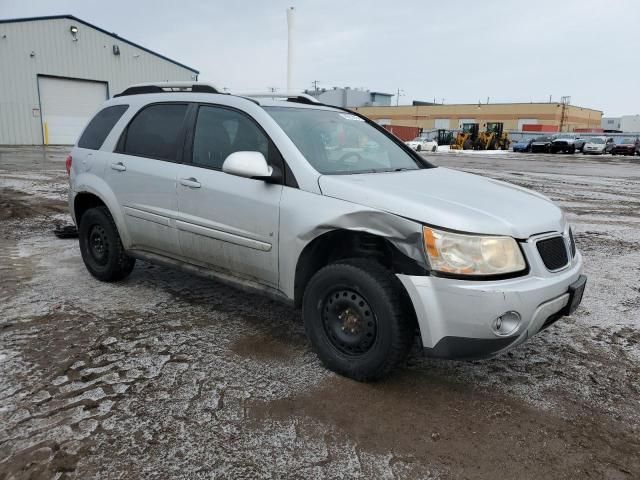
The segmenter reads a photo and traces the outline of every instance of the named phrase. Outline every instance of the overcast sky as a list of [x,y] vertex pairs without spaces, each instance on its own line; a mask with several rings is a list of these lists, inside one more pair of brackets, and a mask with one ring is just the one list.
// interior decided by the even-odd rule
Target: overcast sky
[[320,87],[349,86],[393,93],[399,88],[405,92],[399,103],[410,103],[415,99],[450,103],[487,102],[540,102],[570,94],[573,104],[599,109],[609,116],[640,113],[640,0],[546,0],[526,1],[474,0],[424,1],[245,0],[209,1],[201,0],[143,1],[0,0],[0,18],[71,14],[199,70],[201,79],[235,91],[285,89],[287,40],[286,8],[292,4],[296,8],[294,82],[295,89],[311,88],[311,82],[318,79]]

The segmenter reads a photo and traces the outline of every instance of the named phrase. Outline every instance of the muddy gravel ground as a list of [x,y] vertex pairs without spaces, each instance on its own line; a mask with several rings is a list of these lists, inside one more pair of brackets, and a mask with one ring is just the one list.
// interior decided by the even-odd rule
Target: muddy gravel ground
[[486,155],[440,153],[428,155],[437,164],[512,182],[544,193],[566,209],[585,259],[589,280],[583,304],[578,311],[511,352],[491,360],[470,362],[439,361],[422,357],[417,348],[397,374],[379,383],[359,384],[324,370],[306,342],[299,311],[216,283],[139,261],[131,277],[118,284],[102,284],[87,274],[80,257],[77,240],[58,240],[51,232],[56,224],[67,224],[65,149],[0,148],[0,479],[47,478],[208,478],[249,479],[276,478],[485,479],[640,478],[640,158],[516,154]]

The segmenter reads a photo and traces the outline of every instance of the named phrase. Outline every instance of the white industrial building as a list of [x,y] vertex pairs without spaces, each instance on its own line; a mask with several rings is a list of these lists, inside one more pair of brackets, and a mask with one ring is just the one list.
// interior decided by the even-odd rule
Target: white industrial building
[[325,104],[345,108],[351,108],[369,106],[390,106],[393,94],[356,88],[345,87],[345,88],[334,87],[331,89],[325,89],[305,90],[305,93],[317,98],[321,102]]
[[70,15],[0,20],[0,145],[73,144],[88,120],[104,101],[132,84],[155,81],[197,80],[198,71]]
[[626,115],[619,117],[602,117],[601,126],[605,131],[614,132],[630,133],[631,132],[636,133],[640,132],[640,115]]

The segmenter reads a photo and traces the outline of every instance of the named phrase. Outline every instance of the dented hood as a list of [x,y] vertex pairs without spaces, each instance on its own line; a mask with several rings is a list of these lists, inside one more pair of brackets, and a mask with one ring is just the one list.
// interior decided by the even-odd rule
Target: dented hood
[[319,185],[324,195],[375,208],[427,224],[465,232],[505,235],[523,239],[535,234],[552,231],[564,231],[565,221],[562,211],[547,198],[530,190],[503,182],[446,168],[439,167],[427,169],[384,173],[344,175],[324,175],[319,178]]

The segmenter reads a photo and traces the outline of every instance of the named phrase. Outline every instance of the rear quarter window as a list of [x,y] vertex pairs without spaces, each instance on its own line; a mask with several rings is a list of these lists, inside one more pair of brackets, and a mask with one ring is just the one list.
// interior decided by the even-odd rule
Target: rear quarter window
[[78,147],[94,150],[99,150],[114,126],[128,108],[128,105],[115,105],[104,108],[94,116],[85,129],[78,142]]

